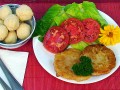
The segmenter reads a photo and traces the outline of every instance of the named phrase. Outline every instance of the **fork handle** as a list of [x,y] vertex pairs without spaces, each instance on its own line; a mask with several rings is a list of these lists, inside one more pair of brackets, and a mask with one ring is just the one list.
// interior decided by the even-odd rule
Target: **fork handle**
[[0,65],[2,69],[8,80],[12,89],[13,90],[25,90],[23,88],[19,83],[13,76],[5,65],[1,59],[0,60]]
[[4,89],[5,90],[12,90],[3,80],[0,76],[0,82]]

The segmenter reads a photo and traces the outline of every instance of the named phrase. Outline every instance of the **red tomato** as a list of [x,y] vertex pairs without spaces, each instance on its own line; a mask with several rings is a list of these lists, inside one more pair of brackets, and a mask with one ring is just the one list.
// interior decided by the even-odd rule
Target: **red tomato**
[[45,48],[49,51],[53,53],[57,53],[62,51],[68,46],[69,42],[69,36],[67,32],[67,31],[62,28],[57,26],[54,26],[50,28],[46,34],[44,38],[43,44]]
[[81,21],[75,18],[70,18],[68,19],[61,23],[63,24],[59,25],[66,30],[67,30],[68,33],[70,37],[70,44],[72,44],[82,41],[83,37],[84,37],[82,33],[84,29],[84,27]]
[[99,23],[91,18],[90,18],[83,20],[83,24],[85,28],[84,32],[83,35],[84,33],[84,37],[83,41],[88,42],[93,42],[98,38],[100,31],[100,27]]

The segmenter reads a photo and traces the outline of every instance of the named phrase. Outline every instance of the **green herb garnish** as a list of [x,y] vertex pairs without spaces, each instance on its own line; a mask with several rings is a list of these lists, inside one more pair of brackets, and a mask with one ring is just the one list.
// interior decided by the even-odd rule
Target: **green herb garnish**
[[87,76],[91,75],[93,73],[93,69],[92,65],[91,60],[90,58],[85,56],[81,56],[80,59],[80,63],[74,64],[72,68],[73,71],[76,75]]

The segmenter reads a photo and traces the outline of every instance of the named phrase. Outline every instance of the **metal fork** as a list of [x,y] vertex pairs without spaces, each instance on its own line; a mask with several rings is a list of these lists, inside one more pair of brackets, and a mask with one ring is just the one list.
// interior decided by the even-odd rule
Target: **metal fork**
[[23,88],[19,83],[10,72],[1,59],[0,57],[0,65],[4,73],[8,80],[8,82],[9,82],[12,89],[13,90],[25,90]]
[[3,80],[0,76],[0,82],[4,89],[5,90],[12,90]]

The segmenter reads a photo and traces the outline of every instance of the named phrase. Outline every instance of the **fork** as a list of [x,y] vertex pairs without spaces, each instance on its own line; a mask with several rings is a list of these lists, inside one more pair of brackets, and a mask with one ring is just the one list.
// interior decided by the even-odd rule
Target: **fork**
[[4,89],[5,90],[12,90],[3,80],[0,76],[0,82]]
[[[19,83],[10,72],[1,59],[0,57],[0,65],[4,73],[8,80],[8,82],[9,82],[12,89],[13,90],[25,90],[23,88]],[[10,90],[11,90],[11,89],[10,88]]]

